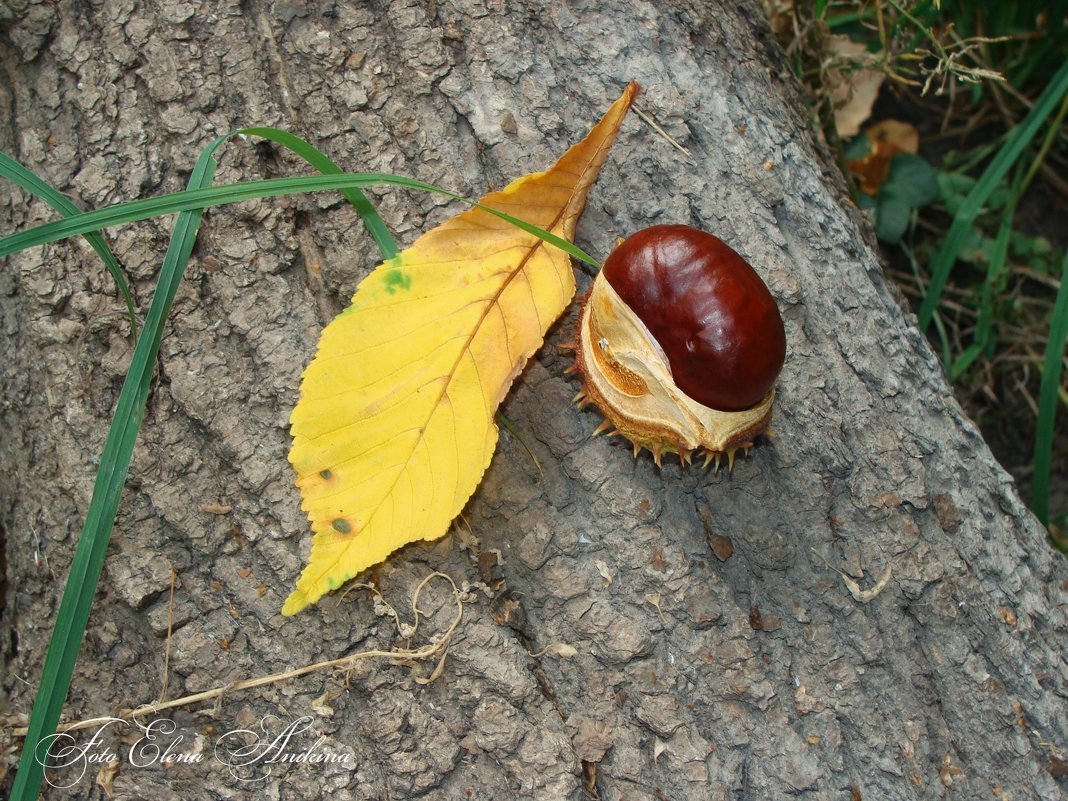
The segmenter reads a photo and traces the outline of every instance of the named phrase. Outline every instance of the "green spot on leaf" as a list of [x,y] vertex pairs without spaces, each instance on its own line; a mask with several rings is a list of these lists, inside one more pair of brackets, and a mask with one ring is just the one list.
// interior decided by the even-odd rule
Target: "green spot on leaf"
[[320,475],[324,480],[328,480],[332,479],[332,473],[329,469],[325,469],[320,471]]
[[395,294],[398,289],[406,291],[410,290],[411,286],[411,276],[398,268],[393,268],[386,272],[384,277],[386,290],[391,294]]
[[332,528],[338,533],[344,535],[350,534],[352,530],[352,527],[348,520],[339,517],[332,522]]
[[327,576],[327,582],[328,586],[331,591],[336,590],[342,586],[354,577],[354,573],[348,573],[338,576]]

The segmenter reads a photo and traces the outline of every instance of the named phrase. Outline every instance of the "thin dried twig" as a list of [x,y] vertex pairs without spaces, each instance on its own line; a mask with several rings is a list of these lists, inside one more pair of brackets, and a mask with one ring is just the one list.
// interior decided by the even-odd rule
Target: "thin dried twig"
[[661,136],[682,153],[689,159],[692,159],[691,152],[671,136],[651,117],[634,105],[631,110],[644,121],[648,124]]
[[843,580],[853,598],[860,603],[868,603],[881,593],[888,584],[892,576],[892,565],[889,561],[874,586],[867,590],[862,590],[857,582],[843,571],[836,568],[815,548],[809,549],[822,560],[826,566],[838,574]]
[[157,702],[161,702],[165,700],[169,689],[169,661],[172,641],[174,600],[176,577],[176,570],[172,568],[171,573],[170,592],[168,610],[168,621],[164,655],[163,674],[160,692]]
[[[412,631],[418,624],[418,598],[425,585],[433,578],[444,578],[452,587],[457,608],[456,614],[449,628],[437,639],[418,649],[370,650],[356,653],[348,656],[316,663],[274,674],[235,682],[221,687],[175,699],[122,710],[117,716],[126,721],[135,717],[153,714],[170,709],[215,700],[226,694],[282,682],[322,670],[334,668],[351,668],[360,660],[378,658],[412,663],[438,656],[438,661],[430,677],[416,680],[426,684],[441,675],[448,646],[463,617],[463,601],[461,592],[451,577],[441,572],[434,572],[424,578],[413,593],[411,604],[415,620]],[[67,732],[97,726],[102,718],[93,718],[61,725],[57,728],[57,732]],[[12,729],[12,734],[17,737],[24,737],[27,731],[25,727]]]

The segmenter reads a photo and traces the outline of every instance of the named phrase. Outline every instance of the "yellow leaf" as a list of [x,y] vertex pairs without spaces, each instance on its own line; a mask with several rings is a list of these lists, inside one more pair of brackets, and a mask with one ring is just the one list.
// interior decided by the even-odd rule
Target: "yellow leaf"
[[[358,287],[351,305],[323,330],[317,355],[303,375],[300,400],[291,417],[292,448],[290,456],[314,534],[310,560],[283,608],[283,615],[294,614],[409,542],[441,538],[480,482],[498,441],[494,413],[512,383],[575,293],[569,255],[487,212],[474,207],[421,236],[411,247],[377,267]],[[488,194],[480,203],[510,214],[570,241],[586,198],[638,88],[632,83],[588,136],[566,152],[552,169],[520,178],[502,191]]]

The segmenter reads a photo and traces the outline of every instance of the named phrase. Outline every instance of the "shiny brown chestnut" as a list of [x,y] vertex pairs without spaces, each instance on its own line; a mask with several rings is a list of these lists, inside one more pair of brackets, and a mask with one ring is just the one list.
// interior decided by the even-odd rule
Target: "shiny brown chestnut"
[[732,464],[735,450],[748,447],[770,424],[775,381],[785,360],[785,330],[776,303],[762,280],[745,260],[715,236],[685,225],[660,225],[641,230],[619,244],[605,262],[585,303],[579,326],[576,366],[585,379],[578,403],[594,402],[608,418],[596,433],[614,428],[633,442],[635,454],[647,447],[659,464],[661,452],[676,452],[687,463],[695,451],[705,453],[706,463],[725,454]]

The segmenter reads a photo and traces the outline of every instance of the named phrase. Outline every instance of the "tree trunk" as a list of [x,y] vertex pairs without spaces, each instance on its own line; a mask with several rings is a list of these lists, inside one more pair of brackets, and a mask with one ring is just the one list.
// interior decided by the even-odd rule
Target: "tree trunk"
[[[87,208],[181,189],[198,153],[217,135],[247,125],[275,125],[305,136],[349,170],[407,174],[473,197],[547,165],[588,130],[631,78],[645,87],[638,103],[687,153],[634,114],[627,119],[579,224],[578,245],[603,259],[617,238],[653,223],[686,222],[716,233],[748,258],[768,283],[785,317],[789,355],[779,383],[774,436],[728,474],[633,458],[625,443],[590,436],[600,417],[568,405],[577,388],[556,345],[571,338],[577,309],[572,307],[502,407],[526,444],[504,431],[491,468],[450,537],[404,549],[373,573],[382,596],[409,625],[414,588],[435,570],[461,584],[464,611],[439,679],[421,684],[434,666],[368,658],[343,675],[320,672],[168,713],[196,763],[140,765],[129,752],[136,728],[106,730],[119,758],[115,798],[295,798],[780,799],[1063,798],[1067,742],[1066,568],[946,386],[935,356],[884,282],[869,234],[809,128],[798,90],[754,2],[522,2],[518,0],[373,0],[367,3],[3,2],[0,146]],[[153,391],[66,709],[77,720],[156,700],[166,677],[170,698],[365,650],[420,646],[445,632],[456,608],[447,582],[434,578],[420,599],[421,623],[410,644],[384,605],[364,589],[333,597],[292,619],[278,614],[308,552],[310,536],[287,460],[287,419],[319,332],[376,262],[376,247],[336,192],[210,210],[166,332]],[[1,515],[6,571],[1,642],[8,713],[27,715],[131,345],[114,284],[84,240],[70,240],[16,254],[0,270],[4,362]],[[348,761],[260,766],[256,781],[237,783],[212,750],[227,731],[256,727],[266,715],[272,733],[308,714],[311,727],[288,744]],[[171,219],[112,229],[108,238],[147,309]],[[457,210],[438,197],[382,189],[375,201],[402,244]],[[218,183],[307,172],[272,146],[236,139],[222,152]],[[55,214],[19,190],[0,195],[3,231],[22,230]],[[84,777],[58,770],[46,797],[98,797],[92,764]]]

